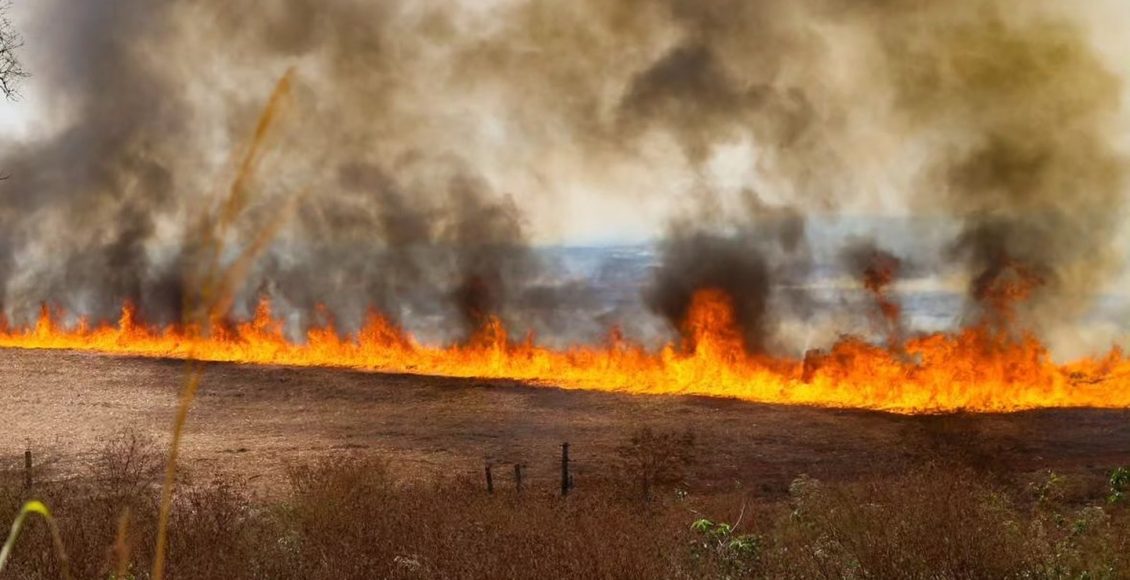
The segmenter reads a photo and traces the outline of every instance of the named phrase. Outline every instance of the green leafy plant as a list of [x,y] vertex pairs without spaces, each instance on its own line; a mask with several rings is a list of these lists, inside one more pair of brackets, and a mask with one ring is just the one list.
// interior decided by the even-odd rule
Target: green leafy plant
[[1039,505],[1045,505],[1058,502],[1063,499],[1066,488],[1067,479],[1051,470],[1046,470],[1034,481],[1029,484],[1029,489],[1031,494]]
[[738,522],[732,525],[724,522],[717,522],[704,518],[694,521],[691,525],[691,530],[697,534],[694,546],[695,556],[712,559],[726,574],[743,575],[755,569],[762,553],[763,541],[761,537],[753,534],[738,534],[737,529],[741,521],[740,516]]
[[1077,536],[1096,531],[1109,524],[1110,516],[1100,506],[1088,506],[1079,511],[1073,521],[1070,532],[1072,536]]
[[1127,489],[1130,485],[1130,469],[1123,467],[1118,467],[1112,473],[1109,480],[1110,493],[1108,497],[1109,503],[1121,503],[1125,501]]

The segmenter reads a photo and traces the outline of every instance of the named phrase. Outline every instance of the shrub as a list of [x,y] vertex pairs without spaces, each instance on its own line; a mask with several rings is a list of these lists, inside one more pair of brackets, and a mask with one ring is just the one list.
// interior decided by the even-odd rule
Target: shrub
[[644,427],[633,434],[628,441],[616,448],[620,471],[627,480],[634,483],[643,498],[650,501],[656,489],[666,489],[684,483],[687,469],[694,461],[694,452],[695,438],[693,432],[687,431],[682,433],[668,432],[657,432],[648,427]]

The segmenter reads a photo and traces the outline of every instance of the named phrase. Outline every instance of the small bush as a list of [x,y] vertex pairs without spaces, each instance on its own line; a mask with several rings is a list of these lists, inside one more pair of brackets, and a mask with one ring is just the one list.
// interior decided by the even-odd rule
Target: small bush
[[643,498],[650,501],[657,489],[667,489],[684,483],[687,469],[693,463],[695,439],[693,432],[687,431],[682,433],[668,432],[657,432],[648,427],[644,427],[633,434],[628,441],[617,448],[620,471],[627,480],[633,483]]
[[1110,493],[1107,500],[1111,503],[1122,503],[1126,501],[1126,494],[1129,487],[1130,489],[1130,469],[1123,467],[1117,467],[1112,473],[1109,479]]

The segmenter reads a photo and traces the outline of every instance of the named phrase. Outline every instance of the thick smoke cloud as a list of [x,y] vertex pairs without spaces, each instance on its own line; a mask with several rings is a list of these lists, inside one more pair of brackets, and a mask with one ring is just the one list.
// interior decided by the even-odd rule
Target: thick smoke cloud
[[768,208],[753,193],[746,193],[744,211],[734,216],[698,214],[692,219],[675,223],[660,248],[660,264],[648,294],[648,305],[674,329],[680,329],[696,291],[704,289],[721,290],[732,299],[735,318],[739,325],[747,351],[755,355],[772,350],[776,315],[784,314],[786,306],[801,306],[796,296],[778,291],[776,284],[801,282],[797,266],[803,269],[809,257],[805,236],[805,223],[802,215],[790,209]]
[[[805,241],[805,215],[894,205],[961,223],[949,260],[968,273],[973,320],[1003,324],[1000,301],[1031,285],[1022,322],[1044,328],[1072,321],[1120,262],[1112,242],[1122,218],[1123,161],[1110,132],[1120,112],[1120,81],[1098,58],[1084,29],[1051,3],[993,0],[928,3],[910,0],[608,1],[499,0],[485,3],[390,0],[272,0],[254,3],[42,0],[27,12],[28,63],[49,121],[32,140],[4,144],[0,166],[13,176],[0,193],[0,261],[5,309],[18,320],[48,301],[96,318],[112,317],[122,299],[136,302],[147,320],[177,320],[196,252],[191,225],[215,208],[273,82],[289,68],[296,70],[292,100],[248,189],[255,196],[227,244],[249,245],[289,198],[298,200],[293,215],[249,272],[233,310],[244,314],[265,293],[295,332],[330,315],[341,330],[354,330],[369,307],[442,340],[465,340],[495,315],[521,334],[589,329],[574,307],[599,300],[589,288],[552,279],[531,244],[547,238],[562,198],[580,189],[670,209],[654,280],[643,298],[675,330],[695,290],[713,286],[732,294],[750,352],[774,350],[781,309],[804,312],[799,287],[813,258]],[[719,158],[726,149],[742,154],[739,183],[717,177]]]
[[177,303],[175,275],[150,262],[147,245],[154,239],[157,217],[175,204],[175,183],[181,172],[191,172],[191,158],[179,157],[176,167],[169,156],[173,135],[185,135],[189,117],[181,97],[166,78],[153,69],[145,53],[147,36],[162,34],[167,11],[145,2],[121,2],[116,11],[96,3],[46,5],[41,16],[57,24],[50,34],[60,46],[32,60],[38,80],[50,88],[48,106],[71,121],[52,138],[11,146],[3,164],[14,178],[3,192],[3,222],[5,278],[18,306],[40,300],[63,304],[78,304],[95,311],[116,308],[124,298],[164,312]]
[[1121,266],[1121,257],[1112,242],[1122,222],[1125,193],[1125,161],[1110,130],[1120,111],[1121,81],[1102,64],[1086,37],[1074,26],[1057,20],[1028,20],[1016,17],[1009,3],[980,1],[954,14],[937,10],[928,14],[937,24],[912,34],[887,32],[884,41],[891,53],[896,93],[896,113],[914,130],[931,132],[943,152],[932,163],[920,196],[925,205],[944,208],[965,222],[962,233],[954,243],[954,254],[968,265],[972,280],[970,293],[977,306],[976,315],[998,324],[1009,294],[1031,293],[1032,299],[1023,313],[1033,323],[1055,323],[1082,312],[1089,304],[1088,297]]

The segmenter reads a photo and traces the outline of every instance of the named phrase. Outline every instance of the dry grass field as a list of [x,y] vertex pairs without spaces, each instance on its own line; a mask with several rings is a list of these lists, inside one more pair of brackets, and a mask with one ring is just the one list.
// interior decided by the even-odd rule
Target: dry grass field
[[[173,510],[169,578],[704,578],[775,577],[822,578],[1123,577],[1130,564],[1130,509],[1111,501],[1111,470],[1130,462],[1130,412],[1075,409],[992,415],[903,416],[859,411],[772,406],[694,397],[645,397],[432,377],[215,364],[208,367],[185,442],[184,477]],[[73,578],[145,578],[153,555],[157,495],[166,439],[185,363],[51,351],[0,351],[0,517],[10,520],[26,498],[42,497],[57,514]],[[34,521],[21,538],[10,567],[15,578],[56,578],[62,573],[45,527]],[[559,497],[560,443],[570,441],[574,487],[567,499]],[[30,448],[35,459],[33,489],[23,488],[23,452]],[[514,493],[512,463],[526,464],[524,493]],[[484,491],[483,462],[495,462],[495,494]]]

